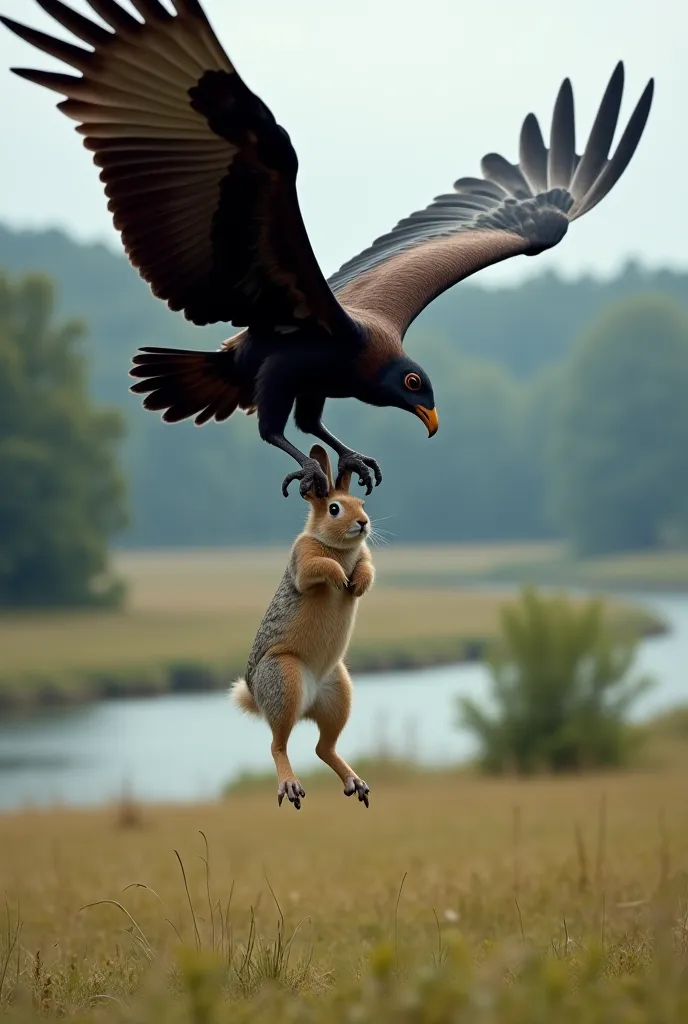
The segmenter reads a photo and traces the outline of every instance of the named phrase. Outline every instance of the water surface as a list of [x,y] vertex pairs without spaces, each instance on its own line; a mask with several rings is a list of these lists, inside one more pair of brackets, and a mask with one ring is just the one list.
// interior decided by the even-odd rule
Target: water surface
[[[118,797],[126,786],[141,800],[174,801],[214,798],[226,782],[243,771],[271,769],[270,734],[265,724],[242,715],[222,693],[110,701],[79,708],[41,713],[28,718],[0,723],[0,810],[26,804],[93,804]],[[455,725],[457,696],[470,695],[482,703],[489,700],[489,676],[483,665],[471,664],[357,677],[353,712],[340,744],[342,755],[353,763],[358,755],[389,750],[429,764],[454,763],[468,758],[476,751],[473,738]],[[688,701],[688,595],[624,595],[662,614],[672,628],[667,636],[649,639],[642,645],[636,670],[654,675],[659,683],[636,707],[637,719]],[[298,772],[320,763],[313,752],[318,732],[313,723],[300,723],[290,740],[290,757]]]

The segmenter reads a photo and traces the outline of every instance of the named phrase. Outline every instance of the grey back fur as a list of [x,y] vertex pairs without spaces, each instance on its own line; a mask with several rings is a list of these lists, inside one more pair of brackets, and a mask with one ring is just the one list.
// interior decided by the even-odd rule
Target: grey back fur
[[289,561],[279,585],[269,605],[258,629],[248,657],[246,676],[246,682],[250,686],[257,665],[271,647],[282,640],[289,629],[290,624],[298,609],[301,596],[296,586],[296,556],[293,549]]

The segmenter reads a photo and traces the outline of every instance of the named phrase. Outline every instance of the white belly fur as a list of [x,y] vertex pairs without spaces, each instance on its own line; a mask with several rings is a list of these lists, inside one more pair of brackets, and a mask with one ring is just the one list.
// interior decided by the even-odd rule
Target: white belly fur
[[318,696],[324,680],[319,678],[307,667],[302,665],[301,675],[302,685],[300,715],[302,716],[308,712],[315,702]]

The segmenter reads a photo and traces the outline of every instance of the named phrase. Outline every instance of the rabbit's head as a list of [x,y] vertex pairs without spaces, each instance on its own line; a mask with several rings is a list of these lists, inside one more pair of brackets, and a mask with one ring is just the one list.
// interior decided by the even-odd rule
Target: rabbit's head
[[327,477],[329,484],[328,496],[319,499],[312,491],[305,496],[310,505],[306,531],[327,546],[342,549],[354,548],[366,540],[370,532],[370,520],[364,510],[364,501],[349,494],[351,474],[346,472],[335,484],[328,454],[320,445],[314,445],[310,452],[310,457],[316,460]]

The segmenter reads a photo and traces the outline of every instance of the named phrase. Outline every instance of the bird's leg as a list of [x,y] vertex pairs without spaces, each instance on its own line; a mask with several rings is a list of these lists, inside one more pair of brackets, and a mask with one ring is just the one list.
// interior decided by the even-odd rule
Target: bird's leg
[[376,460],[351,449],[340,441],[320,422],[308,432],[330,446],[339,456],[336,480],[338,485],[345,472],[357,474],[360,485],[366,487],[366,493],[370,494],[373,489],[373,475],[376,487],[382,482],[382,473]]
[[300,397],[296,399],[295,422],[298,429],[312,435],[331,447],[339,457],[336,479],[338,486],[344,473],[357,473],[361,486],[365,486],[368,495],[373,491],[373,475],[376,486],[382,482],[382,474],[378,464],[373,458],[360,454],[344,444],[325,427],[321,419],[325,399],[305,398]]
[[300,465],[301,469],[288,475],[283,481],[282,492],[287,498],[289,485],[295,480],[300,480],[300,492],[303,497],[313,489],[318,498],[328,496],[329,484],[327,477],[317,462],[306,455],[285,438],[284,431],[294,399],[286,396],[282,393],[269,394],[267,402],[263,397],[258,409],[260,435],[263,440],[287,453]]
[[283,481],[282,492],[287,498],[289,485],[295,480],[300,480],[300,495],[304,496],[313,489],[317,497],[326,497],[329,490],[329,481],[317,462],[304,454],[286,439],[283,434],[272,434],[264,438],[267,442],[291,455],[301,466],[301,470],[290,473]]

